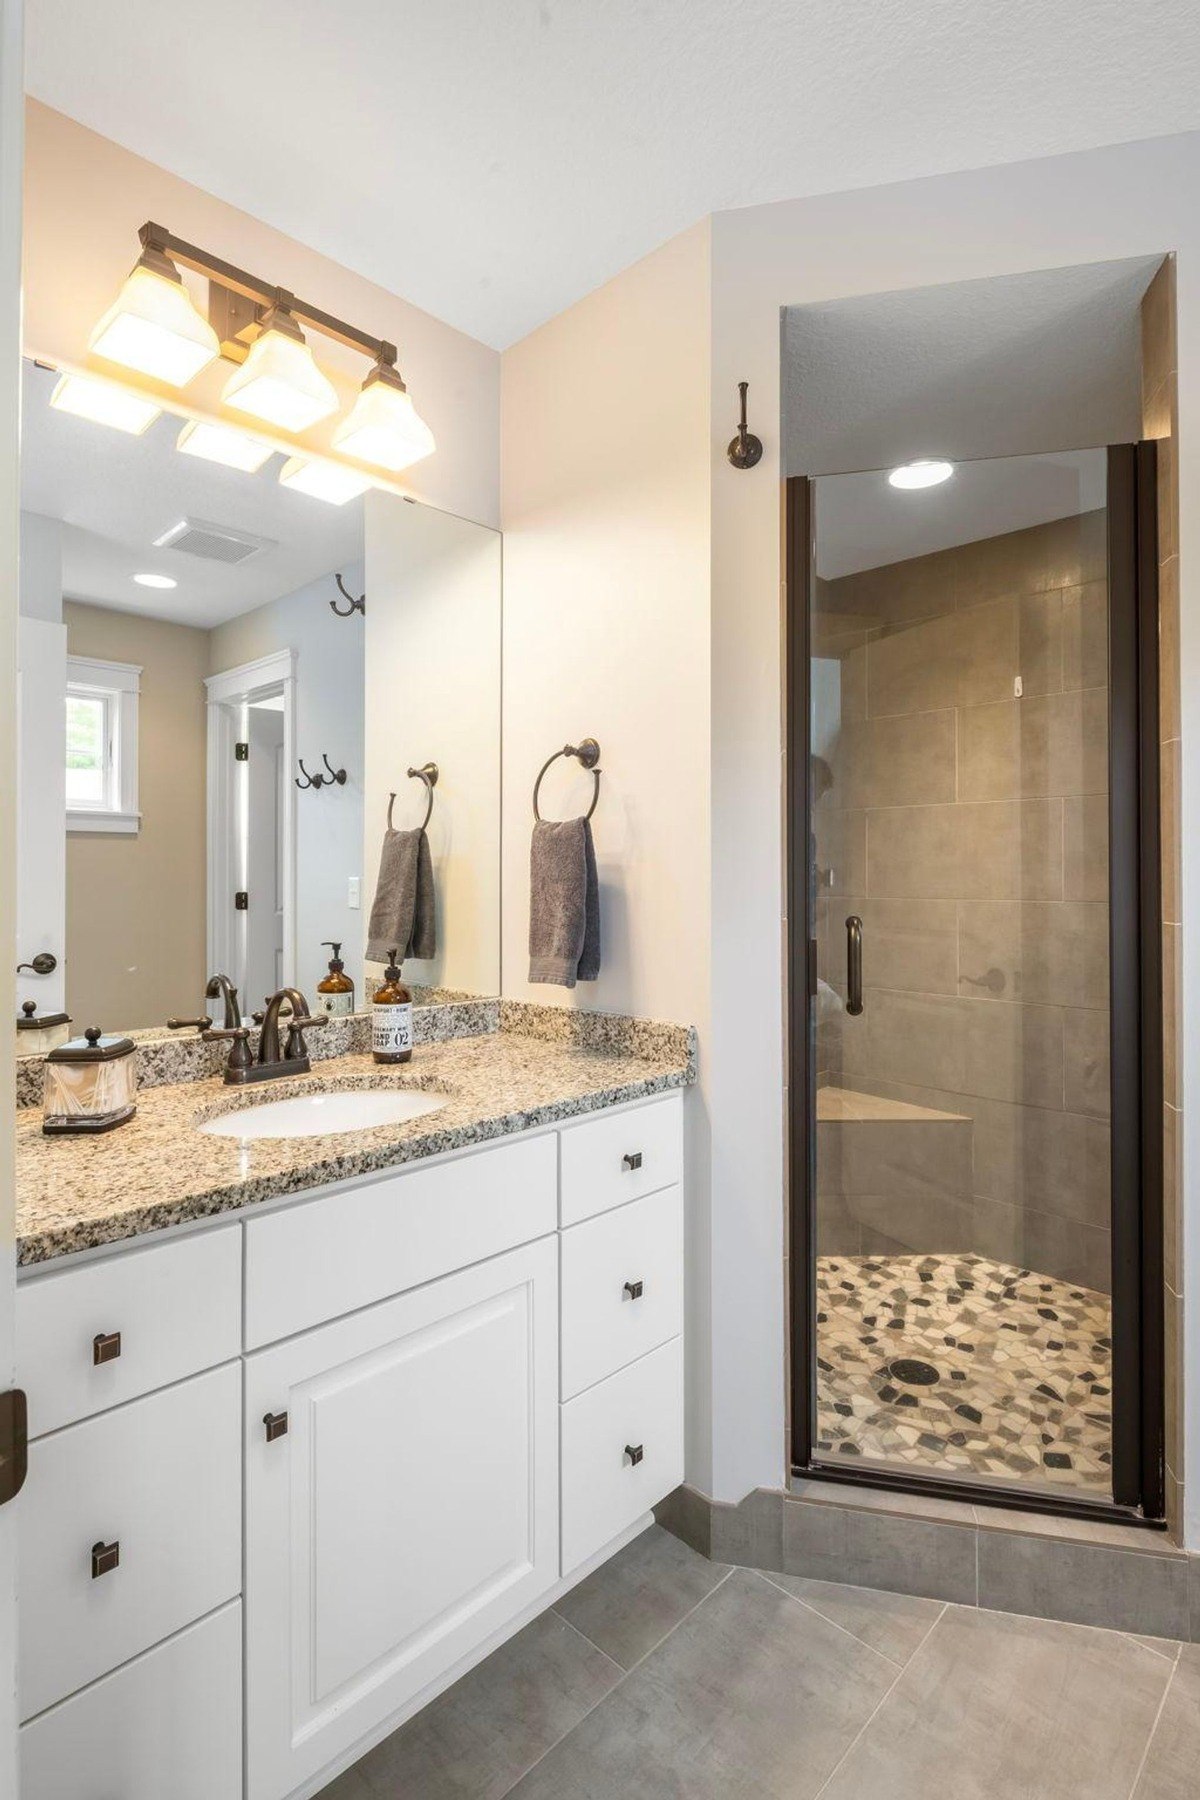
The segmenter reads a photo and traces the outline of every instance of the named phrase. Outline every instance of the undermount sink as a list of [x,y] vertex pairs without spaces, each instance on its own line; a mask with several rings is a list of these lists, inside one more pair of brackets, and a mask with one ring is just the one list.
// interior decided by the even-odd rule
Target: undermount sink
[[446,1097],[405,1089],[361,1089],[307,1094],[278,1099],[216,1116],[202,1123],[198,1129],[204,1133],[240,1139],[298,1138],[361,1130],[405,1122],[437,1110],[446,1104]]

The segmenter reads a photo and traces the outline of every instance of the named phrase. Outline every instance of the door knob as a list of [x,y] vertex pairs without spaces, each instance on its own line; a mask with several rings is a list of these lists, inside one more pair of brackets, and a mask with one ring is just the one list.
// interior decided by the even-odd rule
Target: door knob
[[35,955],[30,963],[22,963],[17,965],[17,973],[28,970],[41,976],[50,975],[57,967],[57,958],[51,952],[43,952]]

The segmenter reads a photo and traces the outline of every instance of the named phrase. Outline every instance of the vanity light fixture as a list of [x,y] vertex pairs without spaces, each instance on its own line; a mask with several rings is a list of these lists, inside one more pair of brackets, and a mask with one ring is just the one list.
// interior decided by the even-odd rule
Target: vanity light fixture
[[155,402],[116,383],[92,376],[63,373],[50,396],[50,406],[73,415],[135,435],[142,435],[161,415],[161,409]]
[[954,473],[954,464],[946,460],[922,459],[893,469],[888,476],[888,483],[896,489],[911,491],[920,490],[939,485],[949,479]]
[[199,420],[191,420],[184,424],[175,447],[181,452],[248,473],[256,473],[274,452],[271,446],[261,443],[237,428]]
[[319,368],[297,322],[284,304],[276,304],[269,309],[261,321],[260,335],[256,337],[241,368],[235,371],[223,391],[224,404],[292,433],[300,433],[338,409],[337,390]]
[[280,483],[299,492],[335,505],[342,505],[366,491],[372,484],[369,479],[354,470],[335,463],[293,456],[284,464],[279,476]]
[[196,308],[177,268],[164,251],[147,244],[112,307],[105,313],[91,334],[88,347],[97,355],[178,388],[183,386],[221,353],[217,333]]
[[432,453],[435,447],[432,431],[416,412],[403,380],[395,366],[395,349],[388,345],[365,379],[352,411],[333,433],[334,447],[359,460],[396,473]]
[[156,573],[145,572],[134,574],[133,579],[136,584],[147,588],[159,590],[172,590],[178,586],[177,580],[172,577]]

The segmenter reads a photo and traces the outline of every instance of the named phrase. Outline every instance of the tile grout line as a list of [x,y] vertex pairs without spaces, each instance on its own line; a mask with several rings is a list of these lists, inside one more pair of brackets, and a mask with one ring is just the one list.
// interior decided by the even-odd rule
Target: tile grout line
[[[618,1692],[621,1685],[648,1657],[652,1655],[701,1607],[716,1593],[735,1572],[735,1565],[729,1567],[709,1591],[686,1612],[652,1647],[621,1673],[617,1681],[576,1719],[560,1736],[526,1766],[497,1800],[504,1800],[548,1756],[585,1722],[597,1708]],[[549,1610],[592,1648],[598,1651],[620,1671],[621,1665],[569,1620],[552,1605]]]
[[779,1593],[845,1635],[861,1648],[865,1648],[891,1666],[901,1670],[906,1666],[870,1644],[836,1620],[830,1618],[811,1603],[783,1588],[772,1577],[774,1572],[755,1570],[757,1574]]
[[932,1622],[904,1667],[898,1669],[895,1677],[850,1742],[814,1795],[811,1800],[820,1800],[836,1776],[863,1738],[867,1730],[920,1654],[943,1619],[949,1603],[944,1603],[936,1618]]
[[1135,1794],[1146,1766],[1151,1748],[1170,1692],[1176,1678],[1182,1651],[1181,1644],[1172,1665],[1152,1724],[1129,1792],[1128,1800],[1132,1800]]

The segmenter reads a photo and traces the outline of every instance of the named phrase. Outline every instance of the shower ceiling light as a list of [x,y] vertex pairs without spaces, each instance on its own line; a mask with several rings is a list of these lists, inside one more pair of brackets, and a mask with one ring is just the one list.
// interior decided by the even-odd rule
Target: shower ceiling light
[[133,578],[134,582],[141,586],[152,589],[170,590],[178,587],[177,579],[165,575],[147,572],[134,574]]
[[161,408],[154,402],[116,383],[99,378],[66,373],[61,376],[50,398],[51,406],[73,415],[139,436],[161,416]]
[[274,452],[271,446],[263,444],[237,428],[198,420],[190,420],[181,428],[176,447],[181,452],[248,473],[257,472]]
[[954,464],[943,460],[918,460],[894,469],[887,475],[890,486],[903,490],[920,490],[938,485],[949,479],[954,474]]
[[279,476],[280,483],[292,489],[335,505],[342,505],[366,491],[373,484],[358,472],[335,463],[292,457],[284,464]]
[[284,306],[274,305],[261,321],[261,332],[251,346],[244,363],[224,387],[223,400],[228,406],[292,433],[300,433],[337,409],[338,397],[335,388],[318,367],[296,321]]
[[405,385],[394,364],[381,358],[370,371],[349,416],[338,426],[333,436],[334,447],[357,459],[396,473],[432,453],[436,446],[431,430],[416,412]]
[[146,247],[113,304],[90,334],[89,347],[96,355],[176,387],[182,387],[220,354],[217,333],[197,310],[174,264],[159,250]]

